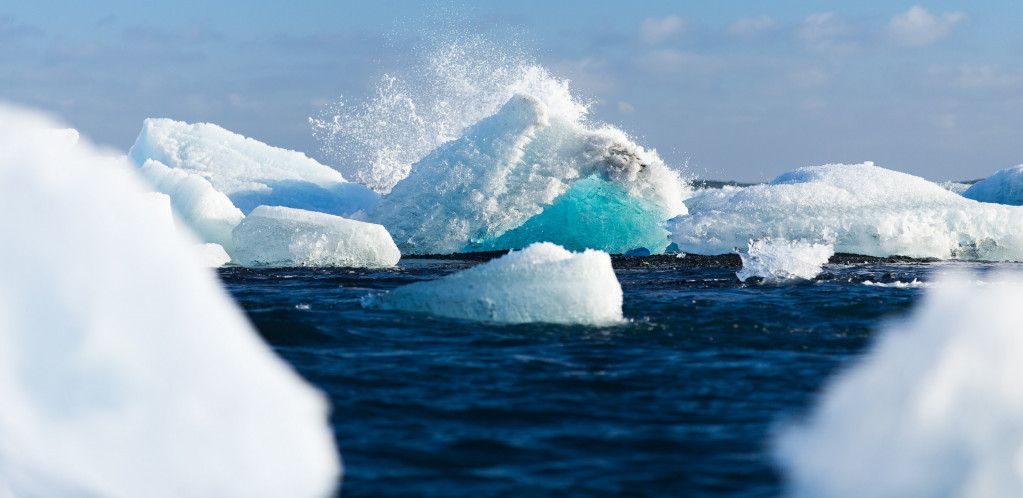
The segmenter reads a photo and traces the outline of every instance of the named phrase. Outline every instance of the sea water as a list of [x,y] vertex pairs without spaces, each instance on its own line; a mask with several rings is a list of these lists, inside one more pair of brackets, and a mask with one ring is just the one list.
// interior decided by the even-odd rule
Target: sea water
[[346,468],[344,496],[572,496],[579,495],[698,496],[772,496],[783,492],[782,478],[771,457],[771,440],[782,425],[805,417],[827,380],[859,357],[884,325],[908,313],[939,270],[951,267],[979,271],[1020,265],[979,263],[866,262],[853,258],[830,264],[813,280],[773,284],[741,283],[736,275],[738,257],[701,267],[671,256],[615,259],[616,273],[623,290],[625,323],[603,327],[539,324],[503,325],[364,308],[364,299],[409,283],[435,279],[479,263],[462,260],[404,259],[391,269],[220,269],[220,277],[265,339],[308,380],[328,394],[333,408],[332,425]]

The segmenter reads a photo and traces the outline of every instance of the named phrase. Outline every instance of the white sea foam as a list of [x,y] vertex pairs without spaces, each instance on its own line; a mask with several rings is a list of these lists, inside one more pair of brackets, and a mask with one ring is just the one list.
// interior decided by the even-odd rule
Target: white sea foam
[[147,119],[128,156],[140,167],[151,159],[170,167],[203,177],[218,191],[226,195],[234,205],[246,214],[259,205],[284,206],[342,215],[371,209],[379,196],[364,186],[346,181],[340,173],[309,158],[299,152],[273,147],[208,123],[189,124],[167,119]]
[[688,215],[670,221],[671,238],[682,251],[701,254],[722,254],[745,245],[750,239],[777,238],[832,244],[835,251],[877,256],[897,255],[946,259],[1006,260],[1023,261],[1023,208],[981,203],[954,194],[922,178],[865,164],[831,165],[801,168],[779,176],[770,184],[720,192],[693,205]]
[[1023,164],[999,171],[991,176],[976,183],[962,193],[964,197],[978,201],[1011,205],[1023,205]]
[[120,170],[84,140],[73,147],[54,145],[50,121],[27,111],[0,104],[0,208],[4,240],[0,251],[0,494],[23,496],[181,497],[186,496],[253,497],[323,497],[335,489],[340,470],[323,398],[268,349],[193,250],[194,239],[171,228],[169,199],[162,194],[146,194],[143,182],[132,169]]
[[867,280],[863,282],[863,285],[880,287],[897,288],[911,288],[932,287],[934,283],[919,281],[917,278],[909,282],[896,281],[892,282],[876,282]]
[[258,206],[233,231],[236,256],[239,263],[245,266],[293,267],[305,266],[391,267],[398,262],[401,255],[387,231],[382,226],[339,217],[327,214],[282,207]]
[[370,299],[367,307],[426,313],[442,316],[475,320],[511,323],[542,322],[569,324],[606,325],[622,322],[622,291],[607,253],[590,250],[580,253],[572,253],[552,243],[536,243],[520,251],[514,251],[500,258],[437,280],[410,284]]
[[323,150],[335,167],[350,178],[385,193],[409,174],[412,165],[440,146],[461,136],[466,128],[495,113],[516,94],[528,94],[542,100],[554,113],[576,122],[586,115],[586,106],[569,93],[568,81],[552,77],[547,70],[518,51],[513,44],[503,43],[453,29],[442,35],[426,35],[424,43],[415,50],[418,58],[412,66],[401,72],[383,76],[374,96],[367,101],[346,103],[342,100],[324,110],[320,116],[310,119],[314,134],[321,142]]
[[789,241],[782,239],[761,239],[749,242],[747,251],[740,253],[743,266],[736,276],[743,282],[752,277],[759,277],[770,283],[800,279],[807,280],[816,277],[834,253],[832,245],[810,243],[804,240]]
[[789,495],[810,497],[895,496],[1023,496],[1023,335],[1020,331],[1017,307],[1023,296],[1023,274],[1005,274],[988,278],[989,285],[979,286],[963,275],[941,277],[909,319],[887,327],[869,353],[847,372],[830,382],[809,419],[782,432],[776,443],[776,454],[786,474]]

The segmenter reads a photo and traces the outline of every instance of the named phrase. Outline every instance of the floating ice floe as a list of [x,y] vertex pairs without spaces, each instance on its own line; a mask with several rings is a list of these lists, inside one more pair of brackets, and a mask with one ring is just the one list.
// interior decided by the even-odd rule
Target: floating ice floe
[[0,211],[13,214],[0,221],[5,238],[0,251],[0,496],[180,497],[185,496],[254,497],[328,497],[338,485],[340,466],[328,421],[326,401],[283,362],[260,339],[209,269],[202,268],[188,232],[177,234],[170,224],[170,201],[161,194],[149,194],[134,170],[117,171],[85,141],[73,147],[54,147],[47,130],[53,123],[28,111],[0,105]]
[[991,176],[976,183],[962,193],[963,197],[983,202],[1020,206],[1023,205],[1023,164],[1014,167],[999,171]]
[[778,238],[833,245],[835,251],[882,257],[896,255],[923,258],[1023,261],[1023,208],[983,203],[964,198],[922,178],[877,167],[870,163],[851,165],[831,165],[802,168],[781,175],[770,184],[716,192],[702,197],[691,208],[688,215],[680,216],[669,222],[673,240],[682,251],[700,254],[725,254],[755,239]]
[[128,156],[140,167],[150,159],[204,178],[218,191],[226,195],[237,208],[246,214],[259,205],[278,205],[341,215],[371,209],[378,197],[376,193],[364,186],[346,181],[340,173],[311,159],[299,152],[273,147],[228,131],[216,125],[207,123],[189,124],[168,119],[147,119]]
[[790,496],[806,497],[901,496],[1023,496],[1023,342],[1017,308],[1023,296],[1023,274],[1006,274],[989,278],[989,285],[979,286],[962,276],[939,278],[909,320],[892,325],[880,335],[876,344],[858,363],[829,384],[809,419],[783,430],[774,451],[787,477]]
[[233,250],[232,231],[244,217],[242,213],[225,194],[218,191],[204,178],[187,170],[170,168],[156,160],[148,159],[138,170],[154,189],[169,196],[175,212],[204,242],[217,244],[230,254]]
[[750,241],[746,252],[740,252],[743,267],[736,275],[743,282],[752,277],[758,277],[769,283],[800,279],[809,280],[817,276],[834,252],[832,245],[810,243],[803,240],[790,241],[783,239],[761,239],[754,241]]
[[244,266],[292,267],[305,266],[389,267],[399,262],[401,254],[391,237],[383,226],[344,218],[327,214],[283,207],[258,206],[234,230],[235,258]]
[[659,255],[669,244],[662,222],[686,211],[683,201],[685,188],[678,174],[666,167],[656,154],[634,144],[622,131],[608,127],[588,129],[577,115],[565,116],[551,111],[549,106],[536,97],[520,94],[511,98],[498,112],[466,129],[461,137],[439,147],[411,167],[411,173],[380,199],[369,219],[386,226],[403,252],[412,254],[465,252],[521,248],[538,241],[550,241],[574,250],[592,248],[619,254],[642,246]]
[[622,322],[622,290],[613,270],[609,254],[589,249],[581,253],[573,253],[551,243],[535,243],[520,251],[513,251],[500,258],[437,280],[407,285],[368,300],[367,305],[373,308],[418,312],[463,319],[512,323],[543,322],[567,324],[606,325]]

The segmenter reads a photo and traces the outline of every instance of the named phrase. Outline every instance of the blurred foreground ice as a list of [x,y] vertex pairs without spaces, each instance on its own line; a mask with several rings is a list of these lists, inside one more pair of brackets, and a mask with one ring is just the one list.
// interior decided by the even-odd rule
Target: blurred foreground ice
[[194,239],[171,228],[168,198],[148,193],[135,172],[117,160],[105,159],[87,143],[61,143],[53,141],[53,122],[32,112],[0,103],[0,206],[5,244],[0,245],[0,427],[0,495],[26,496],[167,497],[198,496],[239,497],[324,497],[332,493],[341,473],[323,398],[269,350],[197,255]]
[[776,445],[776,454],[787,477],[789,494],[802,497],[992,497],[1023,496],[1023,337],[1017,307],[1023,296],[1023,274],[1003,274],[987,278],[987,285],[979,285],[968,275],[947,276],[927,290],[926,297],[908,320],[891,324],[871,350],[859,363],[830,383],[808,420],[784,430]]

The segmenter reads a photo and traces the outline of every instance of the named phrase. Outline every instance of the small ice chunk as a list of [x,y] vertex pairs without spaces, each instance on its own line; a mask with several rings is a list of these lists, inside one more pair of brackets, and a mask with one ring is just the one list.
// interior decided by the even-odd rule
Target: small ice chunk
[[989,177],[974,184],[962,193],[963,197],[983,202],[1013,205],[1023,205],[1023,164],[999,171]]
[[152,158],[172,168],[185,170],[204,178],[218,191],[228,196],[234,205],[245,214],[259,205],[278,205],[329,213],[337,215],[345,215],[372,208],[379,195],[364,186],[346,181],[340,173],[298,152],[274,147],[229,131],[216,125],[207,123],[190,124],[171,120],[150,118],[144,121],[141,132],[128,155],[139,167]]
[[264,266],[277,267],[310,266],[388,267],[397,263],[402,255],[383,226],[344,218],[323,213],[276,206],[258,206],[233,231],[236,260],[244,266]]
[[790,496],[822,497],[941,496],[970,497],[1023,496],[1023,335],[1020,330],[1018,305],[1023,298],[1023,274],[987,275],[987,285],[979,286],[968,275],[943,276],[926,292],[924,300],[908,320],[897,322],[879,335],[876,343],[858,363],[830,382],[808,419],[781,431],[774,450],[787,478]]
[[611,264],[609,254],[589,249],[581,253],[573,253],[553,243],[535,243],[520,251],[514,251],[500,258],[437,280],[410,284],[368,300],[367,305],[373,308],[427,313],[454,318],[511,323],[543,322],[569,324],[600,325],[622,322],[622,291]]
[[798,279],[810,280],[820,273],[823,266],[834,253],[832,245],[811,243],[804,240],[789,241],[782,239],[759,239],[749,242],[747,252],[740,252],[743,266],[736,276],[743,282],[752,277],[759,277],[770,283]]

